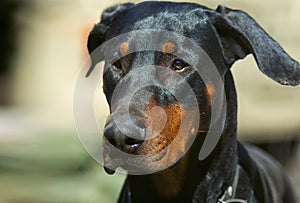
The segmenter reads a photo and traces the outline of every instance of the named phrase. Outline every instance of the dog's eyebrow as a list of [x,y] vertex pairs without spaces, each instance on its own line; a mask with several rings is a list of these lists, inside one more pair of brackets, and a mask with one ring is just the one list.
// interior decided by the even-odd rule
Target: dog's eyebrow
[[125,42],[121,43],[121,44],[119,48],[119,53],[121,57],[122,57],[126,55],[129,49],[129,45],[128,42]]
[[168,41],[169,42],[165,42],[162,46],[162,52],[165,53],[174,53],[176,50],[176,44],[174,42]]

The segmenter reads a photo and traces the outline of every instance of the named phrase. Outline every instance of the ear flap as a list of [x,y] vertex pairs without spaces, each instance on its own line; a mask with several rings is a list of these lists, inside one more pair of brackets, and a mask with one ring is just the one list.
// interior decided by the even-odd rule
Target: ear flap
[[93,53],[106,39],[106,35],[113,21],[122,13],[127,9],[135,4],[130,3],[126,3],[124,4],[118,4],[108,8],[103,11],[102,14],[100,23],[96,24],[93,28],[89,35],[88,39],[87,46],[91,59],[91,66],[88,71],[86,75],[87,78],[93,70],[97,63],[103,60],[103,56],[100,50],[95,53]]
[[276,41],[271,37],[258,25],[256,21],[245,12],[236,10],[232,10],[223,6],[219,6],[216,11],[217,16],[215,19],[214,25],[220,37],[224,54],[224,59],[229,67],[237,60],[242,58],[251,53],[253,54],[259,67],[262,72],[280,84],[296,86],[300,83],[300,70],[299,63],[290,57]]

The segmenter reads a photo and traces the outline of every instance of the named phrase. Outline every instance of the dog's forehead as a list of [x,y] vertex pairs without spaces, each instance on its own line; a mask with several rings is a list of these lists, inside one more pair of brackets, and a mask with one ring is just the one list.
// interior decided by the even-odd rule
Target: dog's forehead
[[133,30],[154,29],[173,31],[179,34],[184,34],[185,31],[194,29],[197,25],[201,24],[203,26],[208,23],[207,22],[208,18],[203,18],[199,21],[199,15],[197,15],[198,9],[193,9],[183,14],[181,13],[173,13],[168,11],[164,11],[147,17],[136,22],[134,24],[132,27]]
[[[160,2],[143,2],[131,7],[124,12],[116,19],[111,27],[111,32],[109,32],[109,37],[114,37],[121,34],[136,30],[154,29],[163,30],[173,31],[179,34],[183,35],[187,32],[191,32],[197,28],[202,27],[202,31],[210,30],[209,21],[209,17],[205,14],[209,9],[205,7],[201,6],[197,4],[188,3]],[[200,31],[199,29],[196,31]]]
[[[104,54],[107,61],[113,61],[117,58],[124,56],[131,53],[142,51],[162,51],[167,50],[169,42],[174,42],[176,53],[173,54],[183,59],[191,65],[197,64],[197,60],[201,60],[199,50],[206,52],[212,60],[216,62],[220,61],[222,55],[219,41],[217,36],[209,14],[212,10],[197,4],[186,3],[162,2],[143,2],[129,8],[118,16],[112,23],[106,36],[106,40],[118,38],[112,46],[105,46]],[[219,68],[223,70],[223,66]],[[221,53],[216,54],[217,51]]]
[[[208,38],[213,38],[215,34],[209,18],[207,14],[211,9],[195,4],[190,3],[150,2],[143,2],[131,7],[121,14],[113,23],[107,35],[107,39],[118,37],[123,34],[126,34],[126,38],[120,40],[119,44],[110,49],[109,52],[114,52],[119,51],[122,43],[126,42],[129,46],[128,52],[133,49],[138,49],[140,45],[146,50],[148,45],[153,48],[154,44],[157,44],[158,50],[162,47],[164,43],[171,41],[176,42],[178,46],[184,37],[189,38],[205,49],[207,44]],[[169,34],[170,32],[176,33],[175,35]],[[143,31],[141,32],[133,32],[135,31]],[[157,34],[159,30],[159,36]],[[180,46],[176,47],[180,49]]]

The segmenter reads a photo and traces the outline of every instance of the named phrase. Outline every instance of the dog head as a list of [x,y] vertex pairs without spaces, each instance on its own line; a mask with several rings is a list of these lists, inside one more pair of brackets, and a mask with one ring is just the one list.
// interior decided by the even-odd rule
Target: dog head
[[213,105],[219,102],[220,109],[227,108],[221,104],[225,102],[223,88],[224,77],[233,63],[249,54],[253,54],[261,71],[275,81],[285,85],[298,85],[300,81],[300,72],[299,63],[293,60],[249,15],[242,11],[232,10],[222,6],[214,10],[195,4],[187,3],[153,2],[146,2],[135,5],[129,3],[116,5],[105,10],[102,15],[101,22],[95,25],[89,36],[88,43],[88,48],[91,55],[92,64],[88,76],[98,62],[105,60],[105,69],[103,79],[103,89],[110,107],[110,115],[107,120],[104,132],[104,161],[109,173],[119,166],[133,165],[128,158],[121,159],[116,155],[115,150],[135,156],[143,156],[135,164],[134,168],[153,169],[153,172],[164,169],[179,160],[192,144],[198,131],[207,132],[213,121],[212,116]]

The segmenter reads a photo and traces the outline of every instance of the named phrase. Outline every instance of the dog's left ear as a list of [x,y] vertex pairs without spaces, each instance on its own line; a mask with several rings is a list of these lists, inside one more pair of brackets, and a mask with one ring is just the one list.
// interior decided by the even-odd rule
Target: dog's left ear
[[106,35],[113,21],[122,13],[130,7],[134,5],[135,4],[129,3],[126,3],[122,4],[118,4],[110,7],[106,9],[102,12],[101,19],[100,23],[96,24],[91,31],[89,35],[87,45],[88,49],[91,59],[92,64],[86,75],[86,77],[88,77],[94,68],[97,63],[103,60],[103,56],[102,55],[101,50],[96,50],[98,51],[94,52],[106,39]]
[[248,54],[253,53],[260,70],[269,77],[281,84],[295,86],[300,83],[300,70],[299,63],[290,57],[277,42],[264,31],[253,18],[246,13],[242,11],[230,9],[220,5],[213,13],[214,16],[213,23],[219,36],[222,45],[224,58],[229,68],[236,60],[244,58]]

